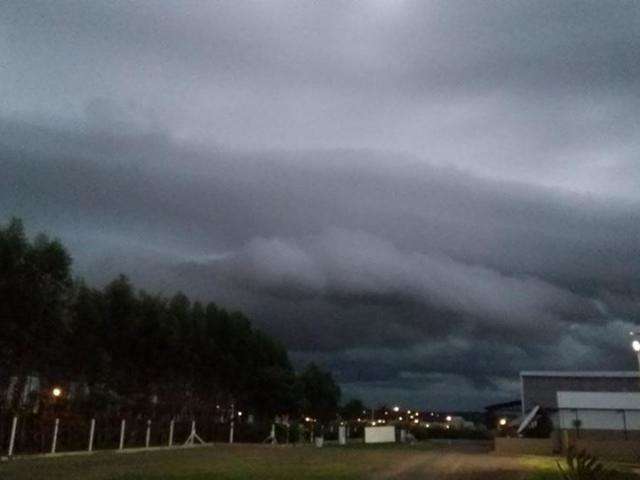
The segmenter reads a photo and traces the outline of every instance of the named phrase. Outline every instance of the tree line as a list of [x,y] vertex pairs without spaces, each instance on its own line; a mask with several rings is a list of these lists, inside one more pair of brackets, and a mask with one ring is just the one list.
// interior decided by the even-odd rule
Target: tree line
[[119,276],[100,290],[72,278],[70,254],[59,241],[42,234],[29,239],[20,219],[13,219],[0,229],[0,388],[4,394],[4,407],[16,412],[25,406],[21,394],[29,378],[37,377],[42,393],[60,385],[75,409],[89,413],[123,410],[148,414],[194,414],[232,405],[265,418],[280,414],[304,414],[322,420],[335,418],[341,391],[329,373],[312,364],[298,374],[294,371],[284,345],[252,326],[245,314],[225,310],[214,303],[203,304],[178,292],[170,298],[136,289],[125,276]]

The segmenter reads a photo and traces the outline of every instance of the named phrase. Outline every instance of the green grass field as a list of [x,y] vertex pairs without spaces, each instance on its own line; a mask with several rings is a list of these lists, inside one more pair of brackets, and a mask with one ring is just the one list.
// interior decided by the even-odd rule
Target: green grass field
[[499,457],[484,452],[459,450],[454,448],[423,444],[414,446],[360,446],[315,448],[310,446],[296,446],[218,445],[192,449],[166,450],[120,454],[107,452],[91,455],[48,458],[15,459],[0,465],[0,480],[85,480],[306,480],[407,479],[507,479],[553,478],[553,460],[533,457]]

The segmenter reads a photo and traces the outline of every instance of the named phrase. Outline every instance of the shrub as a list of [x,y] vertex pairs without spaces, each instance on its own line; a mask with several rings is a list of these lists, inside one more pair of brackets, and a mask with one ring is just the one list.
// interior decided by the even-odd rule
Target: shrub
[[566,467],[564,468],[557,462],[563,480],[603,480],[619,478],[618,472],[604,467],[602,463],[598,461],[596,457],[583,450],[577,453],[574,447],[570,447],[567,451],[566,460]]

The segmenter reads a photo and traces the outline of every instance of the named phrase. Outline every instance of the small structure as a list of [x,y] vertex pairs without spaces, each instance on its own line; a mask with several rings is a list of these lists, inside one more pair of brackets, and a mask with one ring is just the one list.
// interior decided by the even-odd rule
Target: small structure
[[507,423],[521,416],[522,405],[520,400],[515,400],[511,401],[489,405],[485,407],[485,426],[490,430],[502,425],[501,420],[505,419]]
[[364,436],[364,443],[392,443],[396,442],[396,431],[395,426],[391,425],[387,426],[377,426],[365,427]]
[[346,445],[347,441],[347,427],[344,425],[340,425],[338,428],[338,437],[339,445]]

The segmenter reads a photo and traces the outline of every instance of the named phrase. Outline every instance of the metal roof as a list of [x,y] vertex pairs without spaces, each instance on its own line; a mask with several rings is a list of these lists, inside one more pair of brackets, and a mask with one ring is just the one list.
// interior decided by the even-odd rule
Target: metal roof
[[640,372],[636,371],[520,371],[520,377],[565,377],[569,378],[571,377],[578,378],[576,377],[597,378],[637,378],[640,376]]

